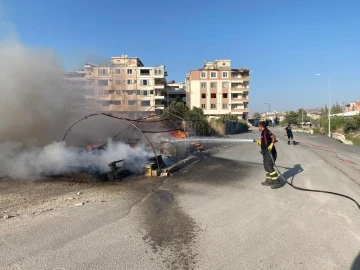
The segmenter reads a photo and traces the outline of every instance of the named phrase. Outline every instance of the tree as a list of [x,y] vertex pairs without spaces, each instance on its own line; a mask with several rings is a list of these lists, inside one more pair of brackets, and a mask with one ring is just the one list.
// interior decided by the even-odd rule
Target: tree
[[260,120],[259,119],[261,118],[261,114],[257,112],[253,114],[254,119]]
[[296,122],[301,123],[302,121],[306,122],[310,122],[311,119],[310,118],[307,114],[307,112],[303,109],[302,108],[298,110],[298,121]]
[[230,122],[237,123],[239,122],[239,118],[235,115],[233,115],[230,113],[223,115],[218,119],[218,121],[223,123]]
[[325,107],[321,108],[321,114],[327,116],[328,114],[328,108],[326,104]]
[[297,124],[298,122],[298,120],[299,116],[297,112],[291,111],[289,112],[287,112],[285,116],[284,122],[288,123],[289,124]]
[[181,124],[184,120],[187,124],[187,128],[192,128],[198,136],[208,136],[212,134],[212,129],[208,121],[201,108],[194,107],[190,110],[183,102],[179,102],[173,101],[168,107],[164,109],[163,116],[169,119],[178,124]]
[[331,114],[335,114],[342,113],[343,111],[343,109],[339,103],[337,101],[337,103],[332,105],[331,112]]
[[172,121],[176,122],[177,123],[181,123],[185,118],[188,110],[189,110],[187,106],[182,102],[172,102],[168,107],[164,109],[163,113],[163,117],[164,116]]

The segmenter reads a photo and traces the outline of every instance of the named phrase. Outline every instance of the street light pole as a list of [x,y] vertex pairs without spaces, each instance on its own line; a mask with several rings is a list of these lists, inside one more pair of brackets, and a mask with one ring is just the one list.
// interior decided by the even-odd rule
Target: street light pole
[[330,109],[331,111],[330,104],[330,96],[331,90],[330,92],[331,86],[331,80],[330,76],[326,75],[316,74],[318,76],[323,76],[328,78],[328,127],[329,125],[328,130],[328,137],[331,137],[331,120]]

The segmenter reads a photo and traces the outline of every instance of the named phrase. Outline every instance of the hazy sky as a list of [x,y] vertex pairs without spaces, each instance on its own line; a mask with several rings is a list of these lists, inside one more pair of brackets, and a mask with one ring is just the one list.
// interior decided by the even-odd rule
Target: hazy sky
[[186,0],[180,1],[158,0],[154,1],[84,0],[2,0],[1,14],[4,22],[1,28],[2,34],[10,29],[11,23],[21,42],[29,46],[54,49],[67,70],[79,68],[87,61],[98,63],[106,63],[110,57],[125,54],[138,57],[147,65],[166,65],[170,79],[184,81],[185,74],[192,69],[201,68],[204,60],[231,59],[233,68],[249,67],[252,71],[250,102],[250,112],[267,111],[266,102],[271,104],[271,110],[291,110],[302,106],[306,108],[323,105],[328,102],[327,78],[315,76],[316,72],[331,75],[332,101],[349,102],[360,98],[359,78],[360,66],[360,1],[306,0],[206,0]]

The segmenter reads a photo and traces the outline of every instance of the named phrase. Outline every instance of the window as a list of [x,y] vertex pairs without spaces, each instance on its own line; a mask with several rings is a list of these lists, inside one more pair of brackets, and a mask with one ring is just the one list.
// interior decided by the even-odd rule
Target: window
[[145,86],[146,86],[150,85],[149,80],[140,80],[140,85]]
[[204,109],[206,108],[206,104],[201,104],[201,108]]
[[133,83],[132,80],[127,80],[127,84],[129,85]]
[[216,88],[217,85],[216,82],[212,82],[211,84],[210,82],[210,88]]
[[206,94],[201,94],[202,99],[205,99],[206,98]]
[[201,78],[206,78],[206,72],[201,72]]
[[116,95],[121,95],[121,91],[119,90],[117,90],[115,91]]
[[227,82],[223,82],[222,84],[222,88],[228,88],[229,87],[229,83]]
[[107,75],[108,75],[108,70],[106,69],[98,69],[98,75],[102,76]]
[[105,95],[109,95],[109,91],[107,90],[100,90],[99,89],[98,94],[104,96]]
[[125,90],[125,91],[128,95],[132,95],[135,94],[135,90]]
[[112,104],[117,105],[121,105],[121,101],[119,100],[117,100],[112,102],[114,103]]
[[227,93],[223,93],[223,97],[224,99],[228,98],[228,94]]
[[211,104],[211,109],[216,109],[216,104]]
[[216,77],[217,73],[218,72],[211,72],[210,75],[211,78],[216,78],[217,76]]
[[141,101],[141,106],[143,107],[150,106],[150,100],[146,101]]
[[116,85],[120,85],[121,84],[121,80],[116,80],[115,83]]
[[132,71],[132,69],[127,69],[127,74],[130,74],[128,75],[133,74]]
[[227,109],[227,104],[222,104],[222,108],[225,109]]
[[136,100],[128,100],[128,105],[135,105],[136,104]]
[[155,69],[155,75],[163,75],[163,73],[161,69]]
[[206,83],[204,82],[201,83],[201,88],[206,88]]
[[121,69],[115,69],[115,74],[121,74]]
[[150,91],[146,90],[141,90],[140,93],[140,95],[144,96],[148,96]]
[[222,72],[222,77],[224,78],[228,78],[228,72]]
[[216,93],[212,93],[211,96],[211,98],[216,98]]
[[150,73],[150,69],[140,69],[140,75],[144,76],[148,76],[152,73]]
[[108,80],[99,80],[98,83],[99,86],[103,86],[108,85]]

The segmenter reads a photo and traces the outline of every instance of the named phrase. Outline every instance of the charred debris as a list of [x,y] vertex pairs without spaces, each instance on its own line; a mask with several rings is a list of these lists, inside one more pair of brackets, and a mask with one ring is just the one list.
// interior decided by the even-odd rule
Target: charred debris
[[126,123],[128,127],[120,129],[108,142],[102,144],[94,143],[87,145],[86,149],[80,150],[96,155],[101,156],[107,149],[109,143],[115,141],[124,143],[130,146],[131,148],[142,147],[146,148],[148,154],[147,161],[140,172],[132,169],[131,165],[127,164],[126,159],[113,160],[109,160],[108,170],[100,169],[96,164],[81,168],[74,168],[69,172],[72,174],[80,173],[94,176],[102,181],[120,179],[141,174],[150,177],[167,176],[169,171],[168,168],[180,161],[190,157],[193,153],[203,151],[204,147],[198,142],[175,144],[171,143],[171,140],[176,139],[180,140],[188,137],[188,133],[182,128],[182,123],[175,123],[172,121],[156,115],[150,115],[136,119],[131,119],[110,113],[93,113],[80,119],[70,126],[63,136],[64,143],[69,134],[75,127],[79,123],[92,117],[96,117],[100,116],[114,118]]

